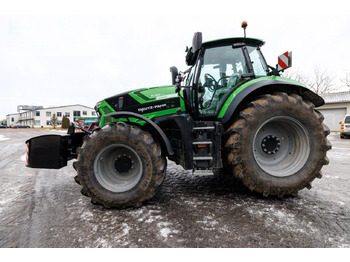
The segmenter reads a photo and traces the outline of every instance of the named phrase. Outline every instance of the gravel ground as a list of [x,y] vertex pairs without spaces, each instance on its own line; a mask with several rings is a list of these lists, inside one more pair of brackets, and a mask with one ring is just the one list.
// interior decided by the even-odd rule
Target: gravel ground
[[142,207],[136,209],[110,210],[91,204],[88,198],[81,195],[79,185],[74,182],[75,173],[71,161],[68,166],[59,170],[30,169],[25,167],[25,140],[36,135],[58,132],[45,130],[24,129],[20,130],[6,129],[0,131],[0,247],[162,247],[327,247],[350,248],[350,139],[340,139],[336,132],[328,136],[334,148],[327,153],[331,164],[324,167],[322,179],[314,180],[312,190],[303,189],[297,197],[281,199],[264,198],[251,193],[234,179],[222,176],[204,176],[194,175],[169,161],[166,178],[159,193]]

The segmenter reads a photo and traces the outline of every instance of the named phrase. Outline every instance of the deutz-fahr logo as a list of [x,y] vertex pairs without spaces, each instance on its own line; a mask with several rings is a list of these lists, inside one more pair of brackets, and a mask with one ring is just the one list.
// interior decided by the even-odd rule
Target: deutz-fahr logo
[[165,103],[162,104],[152,105],[146,107],[138,108],[138,112],[140,112],[144,113],[146,110],[146,112],[153,111],[158,111],[160,109],[167,107],[167,104]]

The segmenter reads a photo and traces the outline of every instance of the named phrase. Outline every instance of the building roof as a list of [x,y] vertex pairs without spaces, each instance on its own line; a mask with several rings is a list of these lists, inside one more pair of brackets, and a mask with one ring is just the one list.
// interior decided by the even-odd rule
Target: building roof
[[32,111],[40,111],[60,108],[71,107],[82,107],[93,110],[95,109],[87,106],[86,106],[78,104],[74,104],[76,105],[71,105],[57,106],[41,108],[41,109],[28,110],[20,113],[21,112],[16,113],[8,114],[5,116],[16,115],[20,115],[20,114]]
[[[95,109],[87,106],[86,106],[78,104],[74,104],[76,105],[71,105],[57,106],[47,107],[39,109],[37,109],[38,111],[41,110],[53,109],[57,108],[72,107],[78,106],[83,107],[90,109]],[[34,111],[36,110],[32,110],[30,111]]]
[[324,99],[326,104],[333,103],[343,103],[350,102],[350,91],[348,92],[330,93],[321,94],[320,96]]

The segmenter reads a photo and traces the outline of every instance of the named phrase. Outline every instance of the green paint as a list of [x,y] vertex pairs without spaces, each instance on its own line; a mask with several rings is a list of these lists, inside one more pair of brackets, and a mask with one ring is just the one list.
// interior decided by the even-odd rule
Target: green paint
[[172,86],[163,86],[148,88],[131,92],[130,91],[129,95],[141,104],[143,104],[155,101],[159,101],[171,98],[177,97],[177,95],[175,92],[175,86],[171,85]]
[[246,88],[256,83],[267,80],[277,80],[286,82],[286,84],[290,84],[297,85],[304,87],[306,87],[305,85],[297,81],[290,79],[282,77],[276,76],[265,76],[267,77],[262,77],[255,79],[254,79],[243,84],[238,88],[229,96],[221,109],[219,113],[218,118],[222,118],[225,115],[226,111],[230,105],[231,103],[240,92]]
[[[151,120],[154,118],[162,116],[177,114],[177,108],[173,108],[171,109],[163,110],[161,111],[144,114],[143,116]],[[130,117],[128,118],[122,117],[117,119],[112,117],[110,118],[114,120],[112,121],[107,121],[104,123],[113,122],[129,122],[138,124],[142,126],[142,125],[146,124],[146,122],[137,118]]]
[[102,127],[104,126],[106,122],[111,122],[112,118],[111,117],[105,118],[105,116],[104,115],[116,111],[104,100],[102,100],[99,105],[98,104],[97,110],[100,114],[101,115],[100,122],[99,126]]

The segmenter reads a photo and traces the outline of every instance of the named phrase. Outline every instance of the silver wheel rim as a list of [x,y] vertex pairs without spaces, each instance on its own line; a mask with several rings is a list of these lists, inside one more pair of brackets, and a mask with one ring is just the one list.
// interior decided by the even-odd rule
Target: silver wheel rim
[[302,124],[294,118],[284,116],[282,117],[275,117],[268,120],[264,123],[261,126],[254,136],[253,149],[255,159],[260,168],[270,175],[277,177],[285,177],[293,175],[301,169],[306,163],[310,153],[310,146],[308,133]]
[[104,148],[100,151],[95,159],[94,164],[94,173],[96,178],[100,185],[109,190],[118,193],[127,191],[133,188],[140,180],[142,176],[143,168],[141,159],[135,150],[126,145],[120,144],[113,144]]

